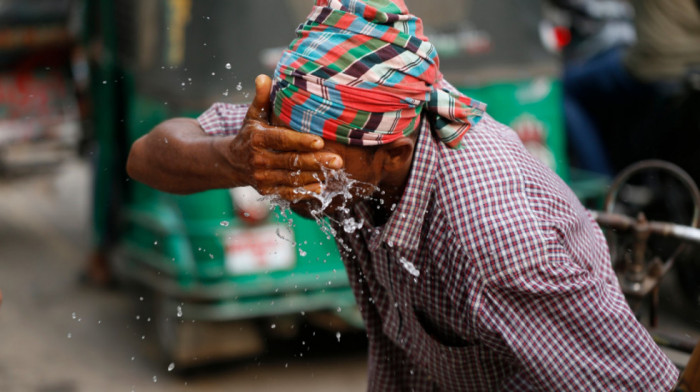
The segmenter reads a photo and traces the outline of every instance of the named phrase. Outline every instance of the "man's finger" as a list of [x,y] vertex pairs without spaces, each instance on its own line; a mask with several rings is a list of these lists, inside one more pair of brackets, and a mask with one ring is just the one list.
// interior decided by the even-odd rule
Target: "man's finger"
[[246,119],[254,119],[268,123],[268,121],[270,110],[270,102],[269,102],[271,87],[271,79],[266,75],[261,75],[256,76],[255,83],[255,96],[250,106],[246,115]]
[[257,147],[278,151],[297,152],[311,152],[320,150],[324,145],[323,139],[316,135],[298,132],[279,127],[267,129],[263,132],[257,132],[254,137],[254,142]]
[[303,171],[321,171],[323,167],[331,169],[341,169],[344,163],[342,159],[339,155],[329,152],[306,153],[288,152],[280,152],[262,151],[254,157],[254,165],[260,168],[275,169],[282,169],[292,171],[300,170]]
[[320,171],[299,171],[279,170],[267,170],[255,175],[256,183],[265,186],[284,186],[299,187],[321,182],[325,180],[325,175]]
[[262,187],[257,189],[260,194],[265,195],[277,195],[284,199],[292,202],[296,202],[304,200],[314,200],[317,198],[313,195],[322,193],[320,184],[310,184],[303,187],[288,187],[284,186],[266,187]]

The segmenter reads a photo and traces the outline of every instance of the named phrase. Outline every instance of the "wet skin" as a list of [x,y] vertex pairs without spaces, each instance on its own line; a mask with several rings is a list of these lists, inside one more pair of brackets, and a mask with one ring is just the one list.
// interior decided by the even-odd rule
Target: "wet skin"
[[[321,212],[325,215],[335,215],[344,210],[352,208],[356,204],[364,200],[369,200],[377,213],[374,221],[381,222],[386,220],[391,213],[390,206],[398,202],[403,192],[411,165],[416,136],[401,138],[394,143],[378,146],[351,146],[324,139],[324,147],[319,151],[331,153],[341,158],[344,164],[342,169],[352,181],[352,185],[348,184],[329,184],[325,186],[351,186],[349,191],[352,196],[348,199],[342,196],[335,197],[328,207]],[[307,196],[300,199],[291,200],[291,209],[299,215],[309,218],[319,214],[321,205],[319,200],[311,196]],[[290,129],[273,113],[270,120],[271,125]],[[326,180],[325,176],[319,175],[320,180]]]
[[[270,113],[270,94],[272,82],[268,76],[260,75],[255,80],[255,96],[237,135],[214,137],[207,135],[195,118],[177,118],[164,121],[132,144],[127,162],[127,171],[132,178],[159,190],[171,193],[188,194],[213,189],[225,189],[250,185],[263,195],[275,195],[294,204],[294,210],[306,216],[320,205],[309,191],[321,196],[326,172],[330,169],[343,171],[351,179],[357,181],[349,200],[337,199],[324,213],[331,214],[343,206],[348,207],[369,196],[380,198],[380,205],[389,206],[399,201],[409,172],[416,138],[403,136],[392,143],[375,147],[348,146],[307,133],[296,132]],[[378,187],[382,192],[376,195]]]

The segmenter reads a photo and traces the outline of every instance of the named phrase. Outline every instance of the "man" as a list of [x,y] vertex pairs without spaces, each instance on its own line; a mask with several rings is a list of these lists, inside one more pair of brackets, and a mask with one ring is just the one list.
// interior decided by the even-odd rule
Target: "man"
[[669,391],[679,374],[629,310],[611,268],[605,240],[592,218],[560,179],[527,153],[514,132],[487,116],[484,105],[459,94],[441,78],[436,52],[422,32],[421,20],[409,14],[402,0],[319,0],[277,67],[273,81],[263,76],[256,78],[256,96],[246,115],[244,106],[216,104],[197,120],[175,119],[164,122],[133,145],[127,168],[132,177],[166,191],[184,193],[252,184],[261,194],[276,194],[292,202],[292,208],[308,215],[319,208],[317,195],[326,193],[335,169],[345,169],[352,189],[327,207],[369,337],[369,391],[566,391]]

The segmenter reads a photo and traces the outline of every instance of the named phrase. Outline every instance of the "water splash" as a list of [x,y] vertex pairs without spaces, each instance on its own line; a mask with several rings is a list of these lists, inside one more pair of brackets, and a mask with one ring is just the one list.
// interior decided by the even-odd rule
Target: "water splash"
[[409,261],[405,258],[404,257],[400,257],[399,261],[402,265],[409,273],[415,277],[419,277],[420,273],[420,271],[416,268],[414,264]]
[[357,221],[353,218],[350,217],[343,220],[343,228],[346,233],[354,233],[355,231],[360,229],[363,225],[363,220]]
[[[330,169],[322,166],[323,180],[315,173],[314,178],[318,180],[321,188],[319,193],[313,192],[301,187],[294,189],[294,193],[317,202],[309,212],[327,238],[332,239],[338,234],[334,227],[339,227],[347,233],[353,233],[364,226],[364,220],[355,220],[350,214],[350,201],[357,197],[371,200],[371,195],[379,191],[379,188],[372,184],[356,180],[350,177],[346,171]],[[270,204],[272,208],[278,207],[282,217],[290,220],[291,203],[277,195],[268,195],[261,198]],[[351,249],[340,240],[337,244],[350,253]],[[327,210],[335,202],[337,206],[331,215]]]

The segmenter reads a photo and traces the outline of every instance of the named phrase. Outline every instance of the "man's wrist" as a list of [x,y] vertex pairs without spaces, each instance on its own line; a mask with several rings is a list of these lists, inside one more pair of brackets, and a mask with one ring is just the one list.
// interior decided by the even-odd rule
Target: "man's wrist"
[[210,143],[211,148],[217,158],[215,171],[225,178],[225,182],[230,185],[227,187],[236,187],[249,185],[249,180],[245,174],[245,170],[241,162],[245,154],[235,151],[235,138],[238,136],[226,136],[222,137],[212,137]]

